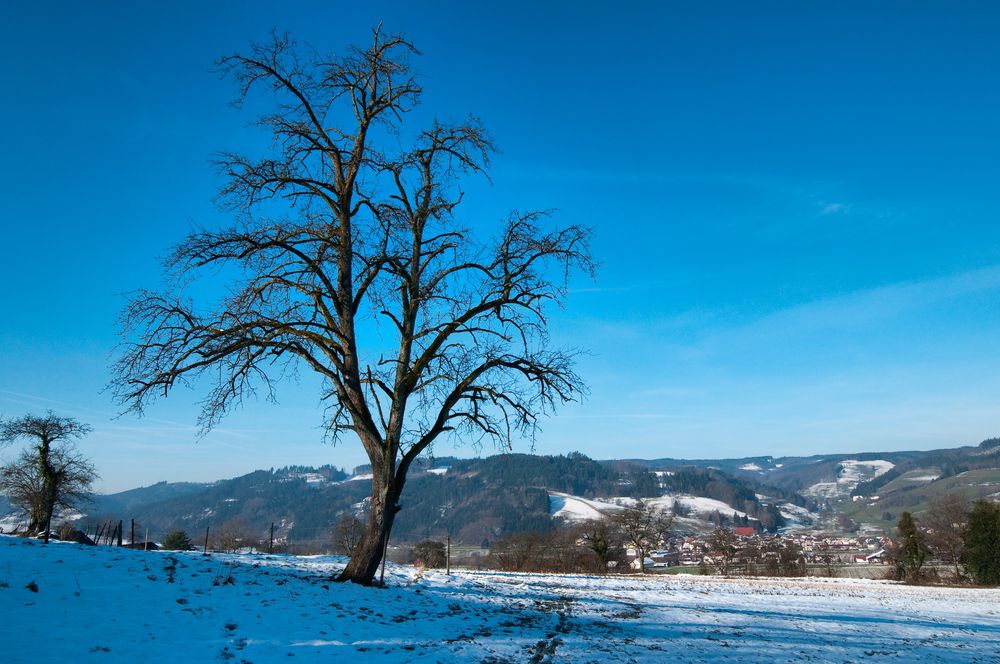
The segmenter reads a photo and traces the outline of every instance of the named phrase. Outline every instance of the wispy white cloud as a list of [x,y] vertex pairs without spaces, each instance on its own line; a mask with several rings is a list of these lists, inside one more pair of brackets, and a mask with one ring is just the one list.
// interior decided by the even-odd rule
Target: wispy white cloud
[[564,413],[559,416],[564,419],[585,419],[608,420],[638,420],[689,419],[690,415],[655,412],[608,412],[604,413]]
[[825,203],[821,202],[820,204],[821,208],[819,214],[824,216],[840,214],[849,214],[853,206],[850,204],[836,202],[832,203]]
[[919,280],[904,281],[862,289],[789,307],[764,316],[740,327],[744,330],[800,330],[808,328],[846,327],[869,321],[886,319],[907,312],[919,310],[940,303],[968,296],[1000,289],[1000,264],[953,274]]
[[[587,327],[589,335],[595,338],[617,341],[644,341],[661,346],[687,346],[689,351],[697,351],[703,344],[715,341],[731,341],[736,336],[774,336],[787,337],[793,334],[825,329],[846,329],[920,310],[961,298],[1000,290],[1000,264],[974,270],[917,280],[908,280],[860,289],[800,303],[785,308],[759,313],[733,306],[715,309],[699,308],[665,316],[617,319],[583,319],[576,322]],[[673,336],[681,331],[688,342],[677,341]]]

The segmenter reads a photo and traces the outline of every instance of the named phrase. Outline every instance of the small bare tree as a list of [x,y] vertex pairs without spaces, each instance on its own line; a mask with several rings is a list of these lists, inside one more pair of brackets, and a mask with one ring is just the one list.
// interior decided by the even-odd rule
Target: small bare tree
[[0,467],[0,491],[6,495],[12,504],[24,510],[29,516],[28,533],[43,532],[45,543],[49,542],[53,512],[58,508],[68,509],[78,505],[89,497],[90,488],[98,476],[92,464],[74,449],[73,441],[90,433],[91,427],[72,418],[58,416],[50,411],[44,416],[28,416],[0,421],[0,445],[11,444],[20,440],[30,441],[30,445],[12,462]]
[[970,501],[958,494],[952,493],[932,499],[927,512],[923,515],[922,524],[925,540],[927,544],[936,557],[952,566],[955,580],[960,580],[963,576],[961,563],[964,546],[963,534],[970,509]]
[[708,543],[713,567],[724,576],[730,574],[738,553],[738,540],[734,532],[723,528],[718,528],[709,536]]
[[580,525],[576,532],[583,545],[593,553],[597,561],[600,573],[607,573],[611,563],[617,565],[622,562],[624,555],[623,536],[621,530],[608,520],[601,518],[587,521]]
[[[128,409],[140,413],[156,396],[164,396],[177,384],[207,373],[214,381],[200,418],[205,429],[260,387],[271,398],[284,369],[310,368],[324,380],[320,399],[331,405],[325,425],[331,437],[356,436],[370,459],[373,474],[369,516],[365,531],[340,579],[370,585],[382,557],[411,463],[441,435],[449,432],[508,446],[516,434],[534,435],[538,415],[577,397],[583,387],[573,370],[573,353],[548,349],[546,307],[563,299],[570,270],[592,271],[585,228],[574,226],[548,232],[542,229],[543,213],[511,213],[493,242],[477,242],[471,228],[456,221],[459,176],[483,172],[495,147],[476,119],[450,124],[435,121],[402,150],[402,120],[422,94],[407,61],[417,50],[405,39],[375,30],[371,46],[328,57],[303,52],[285,37],[221,59],[221,68],[240,83],[240,101],[262,86],[275,105],[259,122],[273,137],[274,153],[259,159],[231,153],[220,156],[219,167],[228,180],[220,199],[240,217],[236,226],[216,231],[197,231],[179,244],[166,263],[169,285],[164,292],[139,292],[123,314],[126,344],[116,366],[114,391]],[[185,288],[199,274],[217,275],[226,267],[235,280],[225,296],[207,306],[194,306]]]
[[410,554],[411,561],[419,561],[427,568],[444,568],[447,561],[447,553],[445,543],[434,540],[425,540],[415,545]]
[[229,553],[237,553],[243,548],[248,547],[252,547],[257,544],[257,541],[243,521],[238,518],[233,518],[224,523],[217,531],[213,533],[213,540],[212,545],[214,549]]
[[341,516],[334,530],[333,537],[333,545],[334,553],[345,555],[349,557],[353,555],[355,550],[364,530],[364,525],[356,516],[345,514]]
[[639,573],[645,573],[645,558],[665,540],[673,523],[673,514],[639,500],[610,518],[625,544],[635,549],[639,564]]

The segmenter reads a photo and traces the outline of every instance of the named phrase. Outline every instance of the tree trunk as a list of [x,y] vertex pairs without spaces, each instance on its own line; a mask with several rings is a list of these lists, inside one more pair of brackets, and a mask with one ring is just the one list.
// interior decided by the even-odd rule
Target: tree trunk
[[39,463],[42,471],[43,489],[41,521],[44,527],[44,542],[49,543],[51,528],[51,522],[57,496],[57,490],[55,472],[50,460],[50,449],[49,440],[43,437],[39,448]]
[[372,585],[374,578],[384,554],[395,516],[399,509],[398,500],[402,490],[402,479],[397,482],[392,467],[377,468],[373,467],[372,492],[369,517],[365,529],[355,547],[348,564],[337,581],[349,581],[363,585]]

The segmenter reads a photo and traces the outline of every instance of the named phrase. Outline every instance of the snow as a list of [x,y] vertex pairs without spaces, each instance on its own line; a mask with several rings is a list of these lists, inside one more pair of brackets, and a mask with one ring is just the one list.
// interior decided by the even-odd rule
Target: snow
[[21,529],[27,528],[28,523],[28,519],[21,515],[13,513],[0,517],[0,532],[5,533],[9,533]]
[[889,472],[895,465],[891,462],[884,460],[861,461],[857,460],[844,460],[839,462],[841,469],[835,481],[831,482],[819,482],[802,491],[803,495],[807,495],[834,498],[846,495],[853,491],[861,481],[868,481]]
[[352,481],[371,480],[374,476],[370,473],[366,474],[356,475],[344,481]]
[[[330,579],[344,565],[342,558],[149,552],[54,543],[47,546],[28,540],[0,536],[0,638],[6,661],[104,662],[115,660],[165,662],[174,660],[256,662],[362,661],[715,662],[861,661],[870,659],[931,662],[997,661],[1000,649],[1000,589],[913,587],[878,581],[835,579],[729,579],[694,576],[568,576],[459,571],[450,577],[432,570],[421,577],[412,567],[387,565],[385,590],[333,583]],[[37,594],[25,587],[37,582]]]
[[808,524],[818,516],[805,508],[791,503],[785,502],[777,505],[780,514],[786,519],[788,528],[795,528]]
[[[549,491],[550,516],[572,522],[576,522],[602,518],[636,502],[635,499],[621,497],[602,500],[586,499],[568,494]],[[747,517],[746,513],[718,500],[685,494],[667,494],[659,497],[643,498],[644,503],[664,511],[672,511],[675,502],[679,503],[691,513],[707,518],[717,511],[724,516],[731,516],[734,512],[740,517]]]
[[675,501],[679,503],[693,513],[707,517],[717,510],[723,516],[731,516],[734,512],[741,517],[749,516],[744,512],[736,509],[724,502],[715,499],[685,494],[666,494],[662,497],[646,500],[645,502],[666,510],[671,510]]
[[297,476],[302,479],[309,484],[322,484],[326,482],[326,478],[322,474],[318,473],[302,473]]
[[742,470],[753,471],[762,471],[761,467],[755,463],[749,463],[738,467]]
[[883,460],[860,461],[852,460],[845,460],[840,463],[843,469],[840,476],[841,481],[855,481],[855,485],[863,475],[870,479],[876,478],[890,471],[896,465],[891,462]]
[[600,519],[609,514],[622,511],[622,507],[612,503],[594,500],[590,500],[568,494],[556,492],[549,492],[549,511],[551,516],[571,522],[577,522]]
[[445,475],[448,471],[450,467],[439,467],[437,468],[430,468],[427,472],[438,475]]

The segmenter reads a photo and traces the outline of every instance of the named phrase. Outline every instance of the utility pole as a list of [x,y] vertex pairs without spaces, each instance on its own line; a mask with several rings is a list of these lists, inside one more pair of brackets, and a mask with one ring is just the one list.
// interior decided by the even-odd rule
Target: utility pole
[[450,577],[450,569],[451,547],[451,537],[449,532],[447,538],[446,561],[446,574]]
[[204,555],[207,555],[207,550],[209,535],[210,526],[207,526],[206,529],[204,547],[203,551]]
[[270,536],[268,552],[269,554],[273,553],[274,533],[274,524],[272,521],[270,529]]

